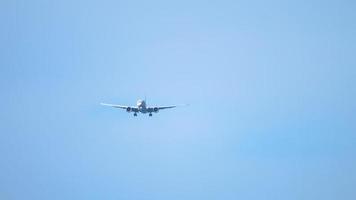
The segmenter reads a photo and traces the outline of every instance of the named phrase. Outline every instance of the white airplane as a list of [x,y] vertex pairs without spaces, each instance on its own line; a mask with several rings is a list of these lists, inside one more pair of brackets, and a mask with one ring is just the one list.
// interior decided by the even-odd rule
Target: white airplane
[[134,112],[134,116],[137,116],[137,113],[142,113],[144,114],[149,113],[150,118],[151,117],[153,112],[158,113],[159,111],[160,110],[177,107],[177,105],[167,106],[163,106],[147,107],[146,102],[145,100],[138,100],[137,102],[137,106],[127,106],[111,104],[101,103],[101,105],[124,109],[128,112]]

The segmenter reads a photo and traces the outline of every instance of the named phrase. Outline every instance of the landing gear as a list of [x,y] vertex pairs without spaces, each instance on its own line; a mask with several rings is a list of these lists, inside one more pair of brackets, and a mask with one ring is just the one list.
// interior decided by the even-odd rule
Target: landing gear
[[149,113],[149,116],[152,117],[152,113]]
[[135,118],[137,115],[136,111],[134,114]]

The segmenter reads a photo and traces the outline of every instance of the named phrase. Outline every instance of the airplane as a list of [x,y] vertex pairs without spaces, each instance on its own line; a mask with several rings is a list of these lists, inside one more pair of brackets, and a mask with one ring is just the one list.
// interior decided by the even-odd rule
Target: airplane
[[150,118],[151,117],[153,112],[156,113],[160,112],[158,111],[160,110],[172,108],[177,107],[177,105],[167,106],[161,106],[149,107],[146,105],[146,101],[144,100],[139,99],[137,102],[136,106],[129,106],[117,105],[113,104],[101,103],[101,105],[106,106],[108,106],[116,108],[124,109],[128,112],[134,112],[134,116],[136,117],[138,112],[144,114],[149,113]]

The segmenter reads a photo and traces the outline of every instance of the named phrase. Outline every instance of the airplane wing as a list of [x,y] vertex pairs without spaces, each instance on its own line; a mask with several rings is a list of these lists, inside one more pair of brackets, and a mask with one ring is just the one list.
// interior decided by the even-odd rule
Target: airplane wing
[[173,106],[161,106],[157,107],[159,110],[173,108],[178,106],[174,105],[171,105]]
[[158,112],[160,110],[172,108],[177,107],[176,105],[171,105],[173,106],[162,106],[148,107],[147,110],[149,112]]
[[112,104],[101,103],[101,105],[106,106],[108,106],[116,108],[127,109],[129,106],[118,105]]
[[130,111],[137,112],[138,112],[138,108],[136,107],[126,106],[113,104],[101,103],[101,105],[105,106],[109,106],[111,107],[125,109],[125,110],[129,108],[132,110]]
[[190,104],[181,104],[179,105],[162,106],[158,106],[152,108],[154,109],[162,110],[165,109],[174,108],[180,106],[187,106]]

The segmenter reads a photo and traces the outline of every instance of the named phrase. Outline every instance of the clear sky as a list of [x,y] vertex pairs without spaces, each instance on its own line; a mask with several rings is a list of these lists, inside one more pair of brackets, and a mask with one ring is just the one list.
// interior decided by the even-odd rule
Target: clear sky
[[[332,200],[336,199],[351,200],[356,198],[356,12],[356,2],[351,0],[319,0],[297,1],[271,0],[170,1],[66,0],[57,1],[37,0],[1,0],[0,5],[0,108],[0,200],[85,199],[93,200],[142,199],[150,200],[243,199]],[[150,118],[146,115],[134,116],[121,110],[100,106],[100,102],[134,105],[137,99],[146,96],[150,105],[191,104],[187,107],[163,111]]]

